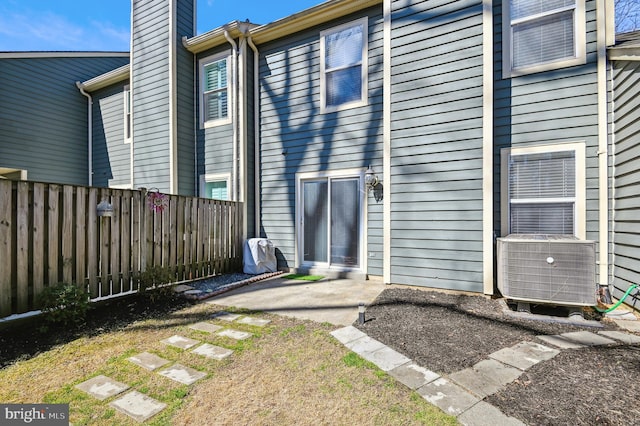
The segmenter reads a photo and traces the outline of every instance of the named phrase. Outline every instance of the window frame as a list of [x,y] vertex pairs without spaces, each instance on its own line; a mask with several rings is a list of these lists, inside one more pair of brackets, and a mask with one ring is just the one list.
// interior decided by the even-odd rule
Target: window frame
[[231,184],[231,175],[228,173],[219,173],[217,174],[204,174],[200,175],[200,192],[199,194],[201,198],[205,198],[209,199],[211,198],[205,196],[206,183],[219,182],[225,182],[227,190],[227,196],[226,200],[221,201],[231,201]]
[[[231,93],[233,81],[232,80],[232,72],[230,68],[231,61],[229,52],[220,53],[199,59],[199,91],[198,95],[199,101],[199,115],[200,129],[204,129],[217,126],[231,123],[231,112],[233,107],[232,103],[233,101]],[[227,113],[226,117],[210,120],[206,120],[204,115],[205,84],[205,67],[213,63],[222,61],[226,61],[227,81],[226,90],[227,94]],[[224,89],[219,89],[216,91],[223,91]]]
[[[503,44],[502,49],[502,58],[503,78],[506,79],[523,75],[551,70],[578,65],[582,65],[586,63],[586,21],[585,0],[574,0],[575,7],[565,7],[557,9],[553,11],[532,15],[513,21],[511,19],[511,0],[504,0],[502,3],[502,35]],[[513,27],[518,24],[536,20],[547,16],[551,16],[572,9],[574,10],[574,48],[575,56],[526,66],[518,68],[513,68]]]
[[510,224],[511,216],[509,186],[509,158],[513,155],[540,154],[568,151],[573,151],[575,160],[575,180],[574,215],[574,236],[582,240],[586,240],[586,145],[584,141],[519,147],[503,148],[501,150],[501,236],[507,236],[510,232]]
[[[362,17],[362,18],[342,24],[320,32],[320,112],[323,114],[357,107],[366,106],[368,103],[368,95],[367,91],[368,85],[368,17]],[[329,69],[326,68],[326,37],[349,28],[357,26],[362,26],[363,30],[363,39],[360,63],[349,67]],[[361,73],[361,86],[360,99],[343,103],[338,105],[327,105],[327,73],[334,71],[349,68],[359,66]]]
[[129,145],[132,141],[133,128],[132,127],[132,97],[131,92],[130,85],[126,84],[123,89],[123,129],[124,143]]

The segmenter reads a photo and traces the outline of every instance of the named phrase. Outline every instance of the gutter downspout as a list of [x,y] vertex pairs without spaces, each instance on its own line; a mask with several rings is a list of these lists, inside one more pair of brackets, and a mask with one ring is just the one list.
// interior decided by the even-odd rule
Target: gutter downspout
[[93,174],[92,159],[92,107],[93,101],[91,95],[86,92],[83,85],[80,81],[76,81],[76,85],[79,90],[81,94],[87,97],[88,103],[88,119],[87,127],[88,131],[88,186],[92,186],[92,176]]
[[254,113],[254,194],[255,199],[254,204],[255,215],[254,220],[255,223],[254,236],[259,239],[261,235],[260,228],[261,223],[260,216],[261,212],[260,197],[260,168],[259,117],[259,52],[250,35],[247,40],[248,44],[254,52],[254,101],[253,105]]
[[237,58],[238,48],[236,42],[230,37],[229,33],[226,29],[223,34],[232,47],[232,89],[233,87],[232,96],[232,133],[233,153],[232,176],[232,187],[233,201],[238,201],[238,174],[237,165],[238,155],[237,114]]
[[599,231],[599,266],[598,277],[599,285],[608,289],[609,239],[608,180],[608,142],[607,89],[606,46],[606,31],[605,0],[598,0],[597,7],[597,61],[598,111],[598,165]]

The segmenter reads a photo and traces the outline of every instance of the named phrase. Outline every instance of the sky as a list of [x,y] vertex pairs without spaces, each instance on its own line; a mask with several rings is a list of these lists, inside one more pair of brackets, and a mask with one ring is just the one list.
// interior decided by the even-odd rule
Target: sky
[[[128,51],[130,34],[130,0],[0,0],[0,51]],[[256,24],[266,24],[321,3],[324,0],[197,0],[197,34],[203,33],[235,20],[243,21],[247,19]]]

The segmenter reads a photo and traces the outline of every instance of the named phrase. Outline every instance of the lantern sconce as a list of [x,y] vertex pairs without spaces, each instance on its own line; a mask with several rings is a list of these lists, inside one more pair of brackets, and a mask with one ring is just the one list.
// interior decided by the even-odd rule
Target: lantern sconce
[[100,217],[112,217],[114,214],[114,209],[112,205],[105,199],[103,199],[97,206],[97,216]]
[[374,199],[378,202],[382,200],[383,196],[382,184],[380,183],[378,178],[375,172],[370,165],[364,174],[364,181],[366,188],[367,193],[371,190],[373,190]]

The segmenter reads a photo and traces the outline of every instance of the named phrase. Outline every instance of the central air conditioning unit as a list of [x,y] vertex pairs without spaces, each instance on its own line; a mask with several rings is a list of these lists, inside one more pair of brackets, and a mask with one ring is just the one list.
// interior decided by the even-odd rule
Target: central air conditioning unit
[[595,277],[596,266],[595,259],[595,241],[580,240],[573,236],[557,235],[527,235],[513,234],[497,240],[498,288],[505,298],[523,301],[572,306],[596,306],[597,287]]

